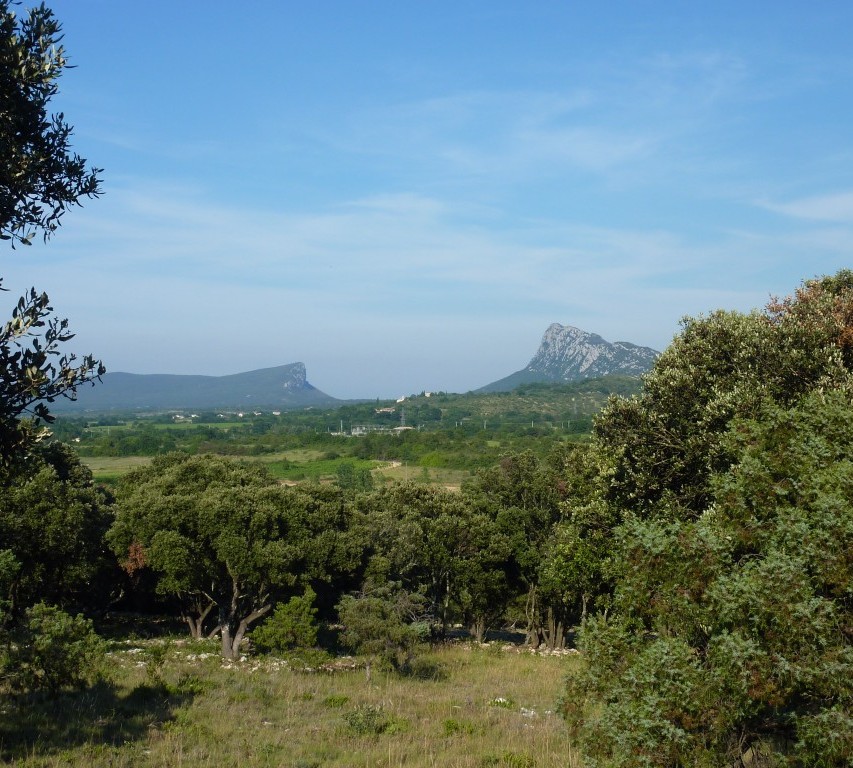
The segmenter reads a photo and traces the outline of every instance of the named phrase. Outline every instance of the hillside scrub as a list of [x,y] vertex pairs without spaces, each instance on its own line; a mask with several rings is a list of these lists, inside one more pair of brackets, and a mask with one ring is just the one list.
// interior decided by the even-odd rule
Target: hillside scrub
[[853,417],[850,342],[853,313],[853,273],[843,272],[834,277],[806,282],[793,297],[773,304],[763,313],[719,313],[685,322],[684,329],[647,378],[645,390],[636,400],[613,402],[598,421],[594,446],[609,482],[594,488],[590,503],[611,511],[609,554],[602,565],[612,578],[612,611],[587,620],[580,641],[587,663],[585,674],[569,682],[564,706],[570,725],[583,743],[589,765],[652,766],[758,765],[847,766],[853,758],[853,604],[850,590],[853,561]]

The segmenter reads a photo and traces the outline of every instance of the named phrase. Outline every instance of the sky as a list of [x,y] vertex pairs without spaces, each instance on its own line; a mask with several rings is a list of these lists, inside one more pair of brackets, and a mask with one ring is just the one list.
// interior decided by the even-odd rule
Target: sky
[[853,2],[558,2],[347,0],[224,2],[220,0],[52,0],[70,62],[53,105],[74,127],[74,150],[102,171],[104,195],[70,211],[50,241],[3,253],[4,315],[30,285],[47,292],[58,315],[69,318],[75,351],[100,357],[110,371],[221,375],[303,361],[312,385],[339,398],[393,397],[425,391],[467,392],[525,367],[552,322],[663,350],[678,331],[681,318],[720,309],[748,311],[795,289],[803,280],[853,266]]

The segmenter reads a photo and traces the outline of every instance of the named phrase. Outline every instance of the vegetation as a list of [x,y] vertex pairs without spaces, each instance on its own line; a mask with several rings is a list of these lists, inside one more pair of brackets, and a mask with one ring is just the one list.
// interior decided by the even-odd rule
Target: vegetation
[[843,766],[853,759],[851,576],[853,532],[849,462],[851,410],[850,320],[853,315],[853,272],[806,282],[795,296],[750,315],[720,313],[686,322],[683,333],[661,358],[638,399],[614,402],[598,421],[593,448],[611,480],[591,488],[589,505],[608,511],[610,552],[598,572],[611,574],[613,612],[587,621],[581,638],[587,664],[584,675],[569,682],[565,708],[592,765],[659,766],[742,764]]
[[[24,18],[17,18],[7,0],[0,1],[0,111],[0,143],[3,159],[0,169],[0,240],[28,245],[38,230],[46,238],[56,230],[67,207],[99,194],[98,169],[86,170],[86,161],[69,152],[71,131],[61,115],[48,115],[49,102],[58,90],[58,79],[68,65],[61,44],[61,28],[50,10],[44,6],[31,9]],[[33,289],[19,300],[11,318],[0,330],[0,463],[7,465],[39,439],[38,422],[52,420],[45,403],[62,396],[73,396],[77,386],[103,373],[103,365],[88,356],[77,366],[73,355],[60,355],[62,345],[72,337],[68,330],[68,321],[54,317],[47,295]],[[35,422],[21,420],[22,416],[32,413]]]
[[[294,669],[335,663],[343,649],[354,651],[372,683],[375,673],[439,685],[448,671],[434,662],[436,651],[464,628],[476,641],[513,624],[528,648],[562,649],[580,626],[582,661],[568,679],[562,706],[569,735],[584,753],[584,765],[669,766],[737,764],[846,766],[853,752],[850,585],[853,520],[851,376],[846,345],[848,306],[853,306],[853,272],[804,284],[796,296],[750,315],[719,313],[689,322],[633,399],[612,397],[587,442],[546,441],[548,452],[514,452],[473,473],[456,491],[420,483],[378,484],[347,458],[329,482],[285,486],[263,464],[222,456],[170,452],[123,476],[110,494],[95,491],[88,475],[65,449],[51,444],[9,502],[9,530],[21,529],[20,543],[0,557],[0,577],[10,586],[3,608],[9,616],[40,593],[20,576],[43,569],[56,600],[92,610],[140,606],[181,615],[196,641],[218,634],[221,658],[230,663],[257,652],[288,657]],[[73,678],[60,662],[77,652],[55,632],[59,673],[26,676],[24,656],[38,646],[22,631],[7,634],[7,685],[24,690],[43,684],[55,694],[96,674],[96,663],[79,664],[86,677]],[[412,729],[406,715],[348,693],[339,727],[352,738],[391,738]],[[26,549],[29,509],[56,522],[59,538],[75,524],[89,548],[69,550],[54,567],[52,547]],[[473,737],[479,732],[470,719],[444,717],[443,738]],[[494,751],[481,764],[532,764],[524,753]],[[105,539],[123,568],[122,577],[94,556]],[[90,582],[114,585],[81,598],[76,575],[86,573]],[[773,360],[774,375],[761,376],[752,369],[761,353]],[[165,686],[161,659],[151,659],[149,681]],[[491,708],[513,710],[518,699],[495,695]],[[113,522],[105,537],[101,515],[106,509]],[[91,525],[66,514],[79,509]],[[322,461],[340,461],[329,449]]]
[[[27,768],[67,765],[121,768],[190,764],[203,767],[235,762],[251,767],[283,766],[365,767],[380,764],[419,766],[444,765],[470,768],[527,766],[571,768],[580,767],[554,703],[573,659],[516,652],[510,649],[450,645],[431,652],[426,660],[445,671],[444,676],[426,678],[375,671],[369,684],[351,659],[342,659],[326,671],[300,671],[274,657],[238,662],[220,663],[214,643],[176,638],[112,642],[110,657],[111,678],[83,692],[67,691],[52,699],[20,696],[5,701],[0,728],[0,761]],[[165,649],[159,663],[159,681],[152,679],[145,664]],[[507,708],[491,703],[506,699]]]
[[[62,446],[42,446],[47,433],[39,424],[53,420],[47,405],[62,396],[74,397],[77,387],[102,375],[104,366],[87,355],[78,366],[73,355],[61,354],[62,345],[71,339],[67,320],[54,317],[47,295],[32,289],[16,304],[11,317],[0,329],[0,603],[0,673],[15,686],[55,691],[60,687],[85,681],[96,662],[99,647],[87,621],[44,603],[45,598],[59,604],[85,602],[83,585],[101,569],[100,549],[106,526],[103,495],[93,489],[90,476]],[[99,193],[98,170],[85,171],[85,161],[69,152],[71,130],[60,115],[48,116],[48,104],[57,91],[57,81],[66,65],[58,22],[43,4],[19,20],[6,0],[0,0],[0,143],[3,159],[0,168],[0,239],[27,246],[39,230],[46,239],[57,228],[67,207]]]
[[[269,414],[244,414],[242,418],[203,412],[196,414],[116,414],[93,416],[62,415],[52,429],[56,438],[72,443],[100,482],[115,484],[122,473],[152,457],[174,451],[195,454],[211,453],[242,459],[261,460],[278,480],[335,482],[342,487],[365,490],[377,484],[405,480],[458,487],[480,468],[487,469],[509,454],[531,452],[542,460],[563,444],[587,440],[594,414],[604,406],[610,394],[638,391],[640,380],[618,376],[597,380],[555,385],[528,385],[512,393],[452,395],[442,393],[414,396],[402,404],[381,402],[352,405],[329,411],[312,410]],[[403,418],[416,428],[394,431]]]
[[[793,296],[748,314],[720,312],[687,321],[637,392],[630,379],[527,387],[508,395],[422,395],[394,405],[354,404],[334,412],[311,412],[231,421],[207,414],[203,424],[173,424],[170,414],[143,420],[62,421],[55,431],[91,457],[151,457],[105,490],[68,446],[47,439],[48,404],[101,375],[99,362],[60,355],[68,326],[34,290],[21,299],[0,337],[0,689],[6,696],[0,730],[0,758],[24,764],[207,764],[238,758],[249,765],[436,764],[489,766],[580,765],[567,739],[581,746],[585,766],[845,766],[853,763],[853,462],[853,271],[805,282]],[[96,172],[68,152],[69,128],[45,111],[65,63],[57,23],[42,5],[20,22],[0,0],[0,86],[9,105],[0,119],[5,165],[0,176],[0,235],[14,246],[54,231],[66,207],[100,191]],[[158,635],[157,614],[183,619],[191,636],[166,644],[114,642],[109,658],[101,636],[124,608],[146,617],[134,629]],[[469,473],[459,487],[380,482],[376,461]],[[508,628],[522,635],[525,655],[450,642],[466,632],[477,642]],[[528,653],[562,650],[579,626],[581,662]],[[310,454],[315,465],[295,487],[280,480]],[[568,668],[561,706],[568,728],[546,713]],[[609,394],[590,436],[581,434]],[[359,436],[340,434],[345,419]]]

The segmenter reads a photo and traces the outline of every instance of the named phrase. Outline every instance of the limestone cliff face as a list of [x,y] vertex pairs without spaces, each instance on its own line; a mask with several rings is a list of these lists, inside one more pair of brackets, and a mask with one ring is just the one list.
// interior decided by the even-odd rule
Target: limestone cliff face
[[621,341],[610,343],[598,335],[572,326],[565,326],[555,323],[546,330],[538,350],[525,369],[530,372],[541,374],[553,381],[570,381],[613,374],[638,375],[650,369],[659,353],[652,349]]
[[511,391],[522,384],[569,382],[611,375],[622,375],[637,376],[649,370],[660,353],[652,349],[621,341],[611,343],[596,334],[571,326],[565,326],[555,323],[548,327],[543,337],[539,348],[526,367],[504,378],[483,387],[478,391],[491,392]]

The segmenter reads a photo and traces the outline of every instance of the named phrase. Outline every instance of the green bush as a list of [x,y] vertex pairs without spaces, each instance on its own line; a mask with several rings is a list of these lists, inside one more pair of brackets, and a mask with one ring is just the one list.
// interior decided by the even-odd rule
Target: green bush
[[448,737],[459,735],[472,735],[476,729],[470,721],[462,721],[451,718],[443,721],[442,726],[443,734]]
[[349,702],[349,697],[342,694],[333,694],[324,698],[323,705],[329,708],[341,708]]
[[492,754],[484,756],[481,761],[482,768],[534,768],[535,764],[535,760],[530,756],[526,754],[509,751],[505,751],[499,755]]
[[72,616],[53,606],[40,603],[27,610],[26,621],[20,640],[10,654],[10,680],[18,690],[46,690],[53,693],[65,687],[81,687],[101,676],[107,644],[94,632],[91,622],[80,615]]
[[791,408],[766,405],[756,419],[739,419],[718,442],[737,459],[731,468],[709,479],[716,503],[694,520],[628,518],[617,531],[620,569],[615,598],[616,616],[588,620],[580,638],[588,671],[572,681],[563,707],[573,727],[582,724],[581,744],[590,765],[649,766],[717,766],[752,760],[754,765],[848,766],[853,758],[853,690],[850,685],[853,654],[846,628],[851,626],[850,581],[853,546],[853,409],[846,393],[818,391]]
[[337,606],[341,622],[345,628],[341,636],[342,643],[359,654],[368,657],[368,666],[375,661],[400,673],[409,673],[417,652],[426,639],[424,632],[426,625],[421,622],[412,622],[410,617],[421,608],[422,598],[393,586],[385,588],[378,588],[369,594],[354,596],[345,596]]
[[316,621],[317,609],[312,606],[317,594],[308,586],[302,597],[294,596],[286,603],[280,604],[269,618],[259,627],[252,632],[252,639],[259,651],[283,654],[290,650],[310,648],[316,644],[318,629]]
[[394,720],[379,706],[364,704],[357,707],[346,714],[344,718],[350,730],[357,735],[377,735],[388,732]]

